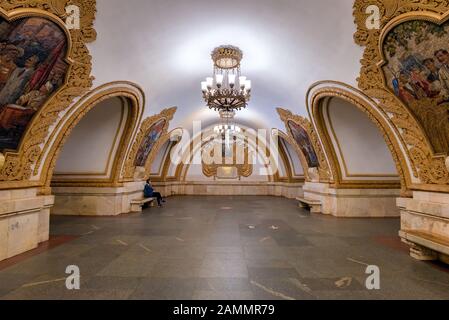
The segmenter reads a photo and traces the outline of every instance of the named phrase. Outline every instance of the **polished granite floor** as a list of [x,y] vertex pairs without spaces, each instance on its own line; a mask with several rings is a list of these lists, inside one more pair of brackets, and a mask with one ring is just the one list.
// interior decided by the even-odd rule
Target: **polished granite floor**
[[[170,199],[164,208],[149,208],[142,213],[112,218],[52,217],[51,224],[52,239],[63,239],[59,245],[13,262],[0,263],[0,299],[449,299],[449,267],[440,264],[419,262],[409,258],[407,247],[398,240],[399,219],[341,219],[311,214],[298,208],[295,201],[271,197],[177,197]],[[74,291],[66,290],[65,271],[68,265],[79,266],[81,274],[81,289]],[[367,265],[377,265],[381,270],[380,290],[368,291],[365,286]]]

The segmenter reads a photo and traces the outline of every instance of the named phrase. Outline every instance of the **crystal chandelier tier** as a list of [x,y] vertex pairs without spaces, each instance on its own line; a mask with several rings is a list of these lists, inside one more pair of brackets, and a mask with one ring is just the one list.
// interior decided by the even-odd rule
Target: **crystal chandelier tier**
[[214,65],[214,72],[213,77],[208,77],[201,85],[204,100],[209,108],[216,111],[232,113],[246,107],[250,99],[251,93],[251,81],[241,74],[240,65],[243,57],[243,53],[239,48],[229,45],[225,45],[214,49],[211,55]]

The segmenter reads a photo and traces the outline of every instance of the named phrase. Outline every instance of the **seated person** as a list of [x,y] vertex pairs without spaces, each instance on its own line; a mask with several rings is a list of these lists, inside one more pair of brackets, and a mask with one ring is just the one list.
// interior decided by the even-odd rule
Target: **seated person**
[[165,202],[159,192],[155,192],[151,184],[151,181],[148,179],[144,188],[144,197],[146,198],[150,198],[154,197],[157,198],[158,206],[161,207],[162,207],[162,202]]

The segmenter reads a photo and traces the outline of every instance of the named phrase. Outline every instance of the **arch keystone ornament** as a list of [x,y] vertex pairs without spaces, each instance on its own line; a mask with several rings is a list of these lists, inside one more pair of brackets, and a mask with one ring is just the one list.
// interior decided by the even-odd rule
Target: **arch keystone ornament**
[[[45,62],[54,66],[63,61],[67,66],[65,72],[57,78],[55,69],[45,69],[43,63],[34,65],[36,72],[29,82],[37,88],[42,88],[41,83],[44,79],[43,75],[53,74],[50,81],[45,82],[46,88],[51,92],[43,103],[35,108],[28,116],[27,121],[23,121],[24,111],[19,112],[22,117],[19,123],[23,130],[20,135],[14,148],[3,148],[0,152],[4,157],[4,164],[0,169],[0,189],[41,186],[40,177],[33,177],[33,168],[41,155],[42,147],[46,144],[49,134],[49,128],[57,122],[59,115],[71,105],[75,98],[83,94],[91,88],[93,79],[91,75],[91,57],[86,45],[96,39],[96,33],[93,27],[96,10],[96,0],[9,0],[1,2],[0,13],[0,19],[5,20],[11,25],[19,21],[36,19],[46,20],[39,32],[52,32],[43,30],[56,26],[65,37],[65,43],[60,42],[60,51],[56,52],[59,46],[52,47],[50,53],[43,58],[42,51],[32,53],[32,48],[23,43],[24,58],[28,59],[24,67],[30,69],[29,65],[34,61]],[[63,21],[68,17],[65,8],[69,5],[74,5],[80,8],[80,29],[68,29]],[[22,109],[13,105],[19,103],[7,101],[2,107],[9,107],[12,113],[16,110],[29,110],[33,108]],[[41,36],[42,42],[49,41],[49,36]],[[42,48],[49,48],[48,44],[41,43]],[[30,22],[30,31],[36,25]],[[17,123],[12,127],[17,129]],[[37,71],[41,72],[38,77]]]
[[[389,118],[407,151],[407,155],[412,164],[415,177],[419,181],[412,184],[411,189],[416,190],[449,192],[449,169],[446,164],[446,159],[449,153],[449,48],[449,6],[447,1],[439,0],[420,1],[398,0],[393,1],[381,0],[368,1],[364,0],[356,0],[354,4],[354,14],[357,31],[354,36],[355,42],[365,48],[358,85],[361,90],[375,100]],[[377,5],[380,10],[380,29],[369,29],[366,25],[367,14],[366,10],[369,5]]]
[[[329,182],[331,178],[329,167],[322,147],[320,143],[319,138],[311,122],[307,119],[298,115],[294,115],[291,111],[277,107],[277,111],[285,125],[290,140],[300,156],[301,161],[304,168],[304,172],[308,181],[314,180],[317,178],[312,176],[309,169],[315,168],[317,169],[320,182]],[[294,132],[293,132],[296,127],[299,132],[302,129],[307,135],[306,139],[309,140],[308,146],[299,145]]]

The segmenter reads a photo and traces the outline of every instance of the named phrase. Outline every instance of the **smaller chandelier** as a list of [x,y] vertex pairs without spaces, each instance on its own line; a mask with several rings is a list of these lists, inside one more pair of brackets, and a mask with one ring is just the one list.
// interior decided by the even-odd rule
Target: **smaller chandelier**
[[232,113],[246,107],[250,99],[251,87],[251,81],[241,75],[240,66],[243,55],[242,51],[238,48],[230,45],[226,45],[215,48],[211,55],[214,65],[214,73],[213,77],[208,77],[201,85],[204,100],[209,108],[216,111]]
[[231,124],[222,124],[214,127],[214,133],[222,135],[222,134],[229,135],[236,135],[242,132],[241,128],[238,126]]

